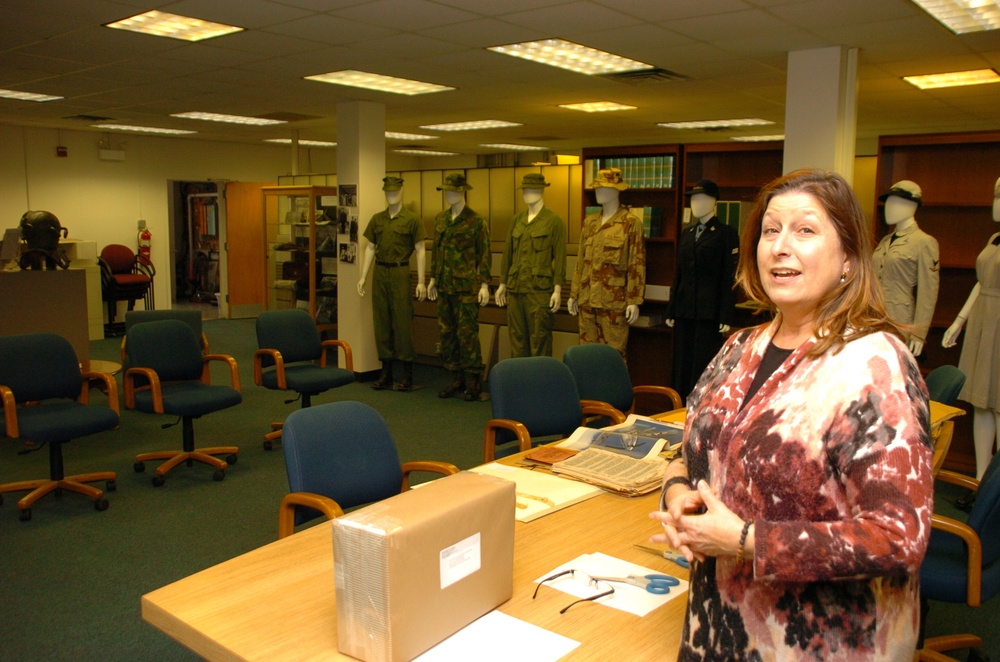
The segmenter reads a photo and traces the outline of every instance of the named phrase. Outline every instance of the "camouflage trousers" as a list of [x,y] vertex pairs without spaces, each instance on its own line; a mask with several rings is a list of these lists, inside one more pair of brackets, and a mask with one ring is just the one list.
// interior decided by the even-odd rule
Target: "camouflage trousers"
[[539,291],[533,291],[525,293],[510,293],[508,297],[507,315],[511,357],[544,356],[552,356],[552,337],[553,315],[549,307],[551,292]]
[[374,329],[377,354],[380,361],[396,359],[402,361],[413,361],[415,357],[412,334],[413,309],[409,266],[389,267],[375,265],[372,283],[372,300]]
[[623,358],[627,358],[627,348],[629,328],[626,318],[625,310],[612,310],[581,307],[579,311],[579,331],[581,344],[594,343],[600,343],[610,345],[619,351]]
[[469,374],[482,374],[483,368],[478,321],[479,307],[476,295],[440,294],[437,300],[437,308],[440,336],[440,354],[444,367],[451,371],[463,371]]

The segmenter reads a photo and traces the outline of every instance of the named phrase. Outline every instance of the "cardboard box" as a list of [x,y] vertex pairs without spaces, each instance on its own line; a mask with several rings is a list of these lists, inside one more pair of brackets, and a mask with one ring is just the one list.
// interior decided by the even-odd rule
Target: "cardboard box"
[[510,598],[513,581],[515,483],[504,479],[462,471],[340,517],[333,522],[334,562],[339,652],[371,662],[392,662],[412,659]]

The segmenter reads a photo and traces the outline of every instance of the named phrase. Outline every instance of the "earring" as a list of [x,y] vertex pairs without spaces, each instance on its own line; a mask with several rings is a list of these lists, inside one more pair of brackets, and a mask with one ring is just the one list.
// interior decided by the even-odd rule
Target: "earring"
[[840,281],[842,283],[844,283],[846,279],[848,272],[846,271],[845,270],[842,274]]

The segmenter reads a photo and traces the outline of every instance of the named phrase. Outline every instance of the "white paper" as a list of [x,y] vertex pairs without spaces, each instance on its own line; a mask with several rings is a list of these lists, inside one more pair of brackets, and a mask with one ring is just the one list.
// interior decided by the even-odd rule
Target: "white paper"
[[475,660],[479,662],[507,662],[514,659],[523,662],[555,662],[579,646],[578,642],[515,618],[498,611],[492,611],[462,629],[416,658],[413,662],[453,662],[457,660]]
[[516,500],[515,517],[518,521],[527,522],[603,493],[601,488],[593,485],[548,474],[495,463],[472,468],[473,472],[499,477],[516,482]]
[[439,555],[440,573],[440,588],[443,589],[479,570],[481,566],[481,537],[479,531],[471,536],[442,550]]

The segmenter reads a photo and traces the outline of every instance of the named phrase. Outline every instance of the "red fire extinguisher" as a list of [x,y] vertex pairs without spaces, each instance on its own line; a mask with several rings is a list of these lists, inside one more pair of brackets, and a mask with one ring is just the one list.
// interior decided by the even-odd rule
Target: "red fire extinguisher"
[[138,259],[142,264],[151,265],[151,233],[147,228],[145,220],[138,220],[138,227],[137,243],[138,249]]

